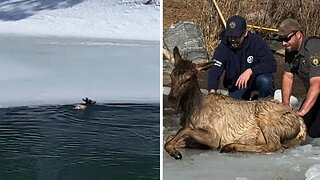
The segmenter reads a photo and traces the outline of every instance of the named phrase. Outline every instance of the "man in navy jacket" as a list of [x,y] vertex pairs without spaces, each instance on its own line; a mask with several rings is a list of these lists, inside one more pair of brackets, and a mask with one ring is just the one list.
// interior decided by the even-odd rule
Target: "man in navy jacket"
[[215,50],[213,58],[215,63],[208,73],[208,90],[211,92],[217,90],[220,82],[220,77],[225,70],[223,84],[228,90],[230,96],[239,99],[249,100],[251,96],[251,92],[255,90],[258,91],[258,97],[266,97],[274,95],[274,79],[272,73],[276,72],[276,62],[271,50],[263,39],[258,35],[247,31],[246,26],[246,21],[243,17],[235,15],[231,17],[227,20],[226,29],[220,33],[220,43]]

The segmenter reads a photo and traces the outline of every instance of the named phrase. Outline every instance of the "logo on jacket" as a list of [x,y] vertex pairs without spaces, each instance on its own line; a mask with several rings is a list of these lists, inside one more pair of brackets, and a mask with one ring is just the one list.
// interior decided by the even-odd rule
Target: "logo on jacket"
[[253,61],[254,57],[253,56],[249,56],[247,59],[247,61],[250,65]]
[[319,53],[315,53],[313,54],[312,54],[310,58],[310,62],[312,66],[316,67],[320,66],[320,54]]

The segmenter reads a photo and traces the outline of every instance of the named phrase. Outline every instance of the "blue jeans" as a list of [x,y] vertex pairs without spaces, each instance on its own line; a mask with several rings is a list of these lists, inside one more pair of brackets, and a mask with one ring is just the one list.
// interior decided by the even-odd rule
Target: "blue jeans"
[[271,96],[272,98],[274,95],[274,79],[272,74],[261,74],[249,79],[247,84],[247,88],[243,89],[237,89],[230,91],[229,89],[229,96],[238,99],[250,100],[251,97],[251,93],[254,91],[258,91],[258,97],[260,98],[267,97]]

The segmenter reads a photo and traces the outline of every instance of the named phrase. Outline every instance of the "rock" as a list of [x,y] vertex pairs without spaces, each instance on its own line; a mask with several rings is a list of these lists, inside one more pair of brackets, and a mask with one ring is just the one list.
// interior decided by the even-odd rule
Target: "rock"
[[190,61],[202,59],[206,60],[210,59],[207,52],[203,45],[203,43],[199,32],[194,23],[190,21],[181,21],[177,23],[170,26],[164,33],[164,43],[167,47],[170,52],[172,53],[174,46],[178,46],[179,49],[182,57],[186,60],[192,60]]

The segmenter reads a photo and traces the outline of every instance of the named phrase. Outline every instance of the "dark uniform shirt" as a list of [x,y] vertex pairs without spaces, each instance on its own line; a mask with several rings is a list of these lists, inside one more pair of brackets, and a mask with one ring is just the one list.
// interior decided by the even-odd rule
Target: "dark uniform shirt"
[[302,81],[307,92],[310,86],[310,78],[317,76],[320,76],[320,38],[314,37],[304,37],[303,35],[302,46],[298,52],[286,52],[285,57],[285,71],[290,72],[297,75]]
[[[310,78],[320,76],[320,38],[314,37],[303,37],[302,42],[302,46],[298,52],[286,52],[285,57],[285,71],[290,72],[297,75],[302,81],[305,87],[306,91],[308,91],[310,84]],[[307,128],[308,135],[314,138],[320,138],[320,113],[319,109],[320,105],[320,97],[319,95],[313,107],[310,110],[303,118]]]
[[220,35],[221,42],[215,50],[213,58],[215,62],[211,69],[209,70],[208,75],[208,89],[217,89],[219,85],[221,75],[225,71],[223,83],[226,88],[230,89],[235,87],[235,83],[238,78],[246,69],[251,68],[253,73],[252,76],[268,73],[274,73],[276,70],[276,62],[271,50],[264,40],[258,35],[250,32],[249,31],[242,48],[237,50],[230,48],[227,42],[227,38],[224,34],[224,30]]

